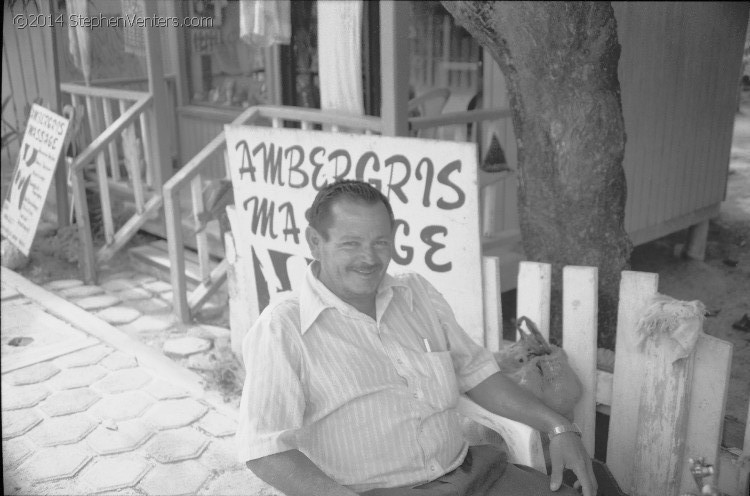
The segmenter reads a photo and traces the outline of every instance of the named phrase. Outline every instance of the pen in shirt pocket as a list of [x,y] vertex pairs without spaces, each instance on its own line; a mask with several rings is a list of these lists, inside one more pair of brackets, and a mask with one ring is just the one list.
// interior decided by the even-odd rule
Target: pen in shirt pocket
[[432,352],[431,346],[429,341],[427,338],[423,338],[423,342],[425,350],[428,353]]

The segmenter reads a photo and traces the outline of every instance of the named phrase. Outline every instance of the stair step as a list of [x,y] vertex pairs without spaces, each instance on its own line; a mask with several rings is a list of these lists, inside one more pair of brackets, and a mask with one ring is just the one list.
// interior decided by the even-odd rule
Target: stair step
[[[134,268],[144,271],[157,277],[162,280],[170,282],[170,264],[167,241],[162,240],[158,240],[151,243],[129,249],[128,253]],[[201,281],[200,270],[197,253],[191,250],[185,249],[185,273],[188,286],[190,290],[194,289]],[[218,266],[220,262],[213,258],[209,258],[209,264],[212,270]]]

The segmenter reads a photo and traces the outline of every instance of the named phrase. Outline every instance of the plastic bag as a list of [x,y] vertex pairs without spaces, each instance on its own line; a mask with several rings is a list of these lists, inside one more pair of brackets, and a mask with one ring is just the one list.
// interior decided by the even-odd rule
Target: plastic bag
[[[538,398],[546,405],[572,421],[574,408],[582,394],[582,385],[569,364],[564,350],[554,345],[548,344],[531,320],[523,316],[518,319],[517,327],[521,335],[521,339],[499,351],[495,356],[501,371]],[[529,330],[524,329],[524,323]]]

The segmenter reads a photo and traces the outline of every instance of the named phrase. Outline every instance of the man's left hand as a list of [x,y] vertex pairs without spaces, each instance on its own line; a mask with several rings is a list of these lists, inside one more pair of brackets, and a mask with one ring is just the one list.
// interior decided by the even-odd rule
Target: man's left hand
[[556,492],[562,485],[563,469],[568,468],[574,472],[583,490],[583,496],[597,496],[597,484],[592,467],[591,460],[578,435],[569,431],[552,437],[549,445],[551,464],[550,489]]

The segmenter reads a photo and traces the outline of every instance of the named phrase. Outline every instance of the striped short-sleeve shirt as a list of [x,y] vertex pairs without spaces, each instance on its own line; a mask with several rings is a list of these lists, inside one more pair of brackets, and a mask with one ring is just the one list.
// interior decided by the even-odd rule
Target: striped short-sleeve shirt
[[460,328],[446,300],[419,274],[386,275],[377,292],[375,320],[339,299],[316,278],[316,262],[312,263],[298,292],[267,307],[244,339],[243,352],[247,374],[242,395],[237,436],[239,458],[242,462],[293,449],[302,451],[329,477],[357,492],[375,488],[422,484],[457,468],[468,450],[454,408],[460,393],[466,392],[499,370],[491,354],[479,346]]

